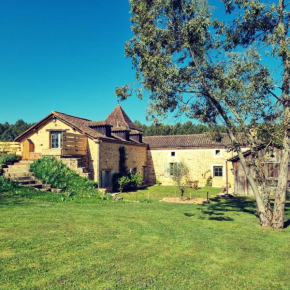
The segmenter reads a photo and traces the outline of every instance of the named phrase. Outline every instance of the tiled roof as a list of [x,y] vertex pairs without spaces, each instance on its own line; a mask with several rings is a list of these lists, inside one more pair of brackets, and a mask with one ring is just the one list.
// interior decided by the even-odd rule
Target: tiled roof
[[[198,147],[207,147],[228,146],[232,146],[232,142],[226,133],[222,133],[221,136],[222,137],[220,141],[213,139],[209,134],[203,133],[205,134],[178,135],[160,136],[153,136],[143,137],[143,142],[149,145],[150,148],[175,148]],[[243,140],[246,140],[240,136],[238,138],[241,143],[245,145]]]
[[80,132],[94,139],[98,139],[99,138],[107,140],[116,141],[120,141],[132,144],[141,144],[134,140],[124,140],[117,135],[113,133],[111,137],[109,137],[99,132],[92,127],[107,125],[113,126],[106,121],[93,121],[83,118],[81,118],[66,114],[59,112],[54,111],[34,125],[22,134],[15,139],[15,141],[20,141],[25,135],[29,134],[32,129],[36,129],[44,122],[53,118],[57,118],[58,119]]
[[113,125],[106,123],[108,122],[102,121],[90,121],[89,123],[88,121],[88,126],[94,127],[101,126],[111,126]]
[[123,127],[135,130],[141,131],[130,119],[119,104],[116,107],[110,114],[106,119],[105,121],[114,126],[112,130],[116,130],[118,126],[119,127]]
[[77,117],[73,116],[58,112],[51,112],[61,120],[65,122],[79,130],[83,133],[88,135],[94,138],[100,138],[98,137],[109,138],[104,135],[98,132],[92,128],[90,126],[91,122],[90,120]]

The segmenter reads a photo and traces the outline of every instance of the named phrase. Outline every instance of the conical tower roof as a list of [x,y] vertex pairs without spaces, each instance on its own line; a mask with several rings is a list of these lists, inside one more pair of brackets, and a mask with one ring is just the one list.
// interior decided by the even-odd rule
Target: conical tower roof
[[126,129],[137,130],[142,132],[131,120],[119,104],[115,107],[115,108],[106,119],[105,121],[115,127],[125,127]]

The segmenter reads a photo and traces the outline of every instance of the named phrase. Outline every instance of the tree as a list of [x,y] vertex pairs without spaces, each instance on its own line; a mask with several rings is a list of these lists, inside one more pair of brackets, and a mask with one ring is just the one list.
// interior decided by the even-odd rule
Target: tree
[[176,162],[178,163],[173,163],[171,168],[170,169],[170,175],[174,181],[181,193],[181,198],[183,199],[186,188],[189,187],[190,183],[189,174],[189,170],[185,163],[183,162]]
[[[191,0],[129,0],[132,14],[132,29],[134,36],[125,46],[126,56],[131,58],[136,74],[137,83],[116,88],[116,94],[123,100],[136,92],[140,99],[148,92],[151,100],[149,112],[152,118],[163,117],[169,112],[174,113],[178,116],[182,114],[209,124],[214,129],[219,123],[225,126],[233,144],[233,149],[238,155],[256,200],[259,218],[262,226],[284,227],[284,210],[286,195],[290,144],[289,143],[290,114],[289,107],[289,78],[290,72],[288,38],[289,14],[283,0],[271,5],[255,0],[224,0],[226,12],[234,14],[232,21],[228,22],[213,18],[210,8],[205,1]],[[271,133],[272,124],[281,114],[283,108],[282,122],[284,127],[283,153],[273,215],[270,206],[269,198],[264,190],[263,179],[259,177],[256,184],[243,155],[237,134],[239,127],[246,136],[255,156],[259,141],[250,133],[261,128],[261,123],[266,124],[268,135],[262,141],[271,143],[281,136]],[[268,67],[261,61],[261,49],[271,49],[272,56],[281,62],[282,85],[278,87],[282,93],[277,95],[275,89],[277,81],[271,74]],[[257,174],[263,174],[259,169],[257,158],[253,158],[253,163],[257,168]]]
[[0,123],[0,141],[9,142],[14,140],[14,139],[25,131],[33,125],[34,124],[29,124],[20,119],[14,124],[10,124],[7,122],[3,124]]

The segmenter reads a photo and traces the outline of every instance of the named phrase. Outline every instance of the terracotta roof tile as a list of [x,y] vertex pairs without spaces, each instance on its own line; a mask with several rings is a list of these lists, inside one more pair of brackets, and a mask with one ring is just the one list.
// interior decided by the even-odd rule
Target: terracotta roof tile
[[110,114],[106,119],[105,121],[114,126],[114,130],[115,128],[116,127],[123,127],[135,130],[141,131],[130,119],[119,104],[116,107]]
[[107,136],[99,132],[93,128],[98,126],[111,125],[106,121],[92,121],[88,119],[77,117],[59,112],[54,111],[48,115],[44,118],[35,124],[14,140],[17,141],[21,141],[22,138],[31,132],[32,129],[37,129],[42,123],[55,117],[83,134],[87,135],[93,139],[97,139],[100,138],[105,140],[118,141],[125,142],[131,144],[141,144],[134,140],[127,141],[114,134],[110,137]]
[[88,126],[92,127],[103,126],[111,126],[112,128],[112,125],[104,121],[90,121],[89,123],[88,121]]
[[[232,146],[232,142],[226,133],[221,134],[221,139],[220,141],[212,139],[212,137],[205,133],[205,134],[178,135],[160,136],[153,136],[143,137],[143,142],[149,145],[150,148],[175,148],[196,147],[207,147],[228,146]],[[244,140],[243,135],[239,137],[241,143],[244,144]]]

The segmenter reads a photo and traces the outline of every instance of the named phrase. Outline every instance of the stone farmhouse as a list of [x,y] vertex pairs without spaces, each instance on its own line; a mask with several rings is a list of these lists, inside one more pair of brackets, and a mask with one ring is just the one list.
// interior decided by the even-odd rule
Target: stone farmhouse
[[21,142],[22,160],[34,160],[44,156],[54,156],[81,174],[98,182],[100,188],[106,188],[112,190],[112,175],[119,172],[120,147],[125,147],[126,155],[126,164],[129,170],[137,173],[142,177],[145,184],[155,184],[158,179],[163,185],[173,185],[172,172],[175,163],[181,162],[185,164],[189,170],[189,178],[191,183],[198,182],[199,186],[204,186],[210,178],[214,187],[223,187],[228,185],[229,189],[233,187],[234,179],[232,164],[226,161],[235,154],[226,149],[231,146],[231,141],[224,133],[220,141],[212,140],[207,134],[143,137],[143,133],[130,119],[121,107],[117,106],[104,121],[93,121],[57,112],[52,112],[15,139],[16,142]]

